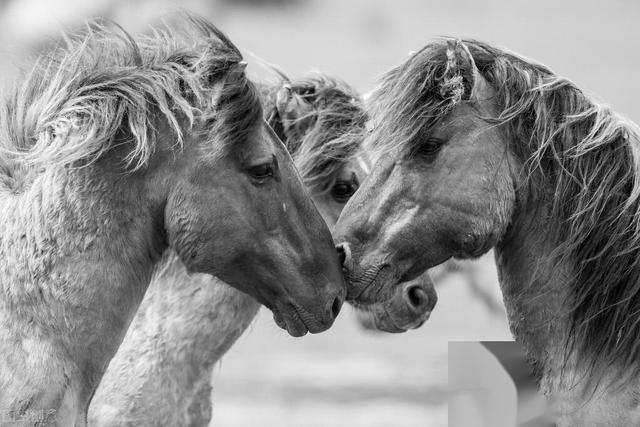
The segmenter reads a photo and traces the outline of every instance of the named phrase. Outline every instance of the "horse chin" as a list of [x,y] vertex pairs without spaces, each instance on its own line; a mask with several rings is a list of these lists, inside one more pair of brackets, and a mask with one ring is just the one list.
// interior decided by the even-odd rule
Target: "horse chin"
[[303,321],[298,316],[294,315],[289,315],[274,311],[273,315],[275,323],[281,328],[287,331],[291,336],[296,337],[301,337],[307,334],[309,330]]
[[313,334],[323,332],[329,328],[333,322],[328,324],[324,324],[319,321],[310,313],[302,307],[292,302],[285,304],[278,304],[278,308],[272,309],[275,323],[280,327],[288,332],[292,337],[300,337],[305,335],[309,332]]
[[384,310],[365,311],[361,310],[359,312],[359,321],[362,327],[369,330],[391,333],[403,333],[412,329],[416,329],[422,326],[430,317],[430,312],[417,319],[403,321],[395,319],[388,311]]
[[422,326],[430,317],[431,311],[426,312],[417,317],[413,316],[398,318],[397,314],[387,309],[379,311],[375,311],[371,313],[372,317],[372,321],[376,328],[381,331],[393,333],[401,333],[412,329],[416,329]]

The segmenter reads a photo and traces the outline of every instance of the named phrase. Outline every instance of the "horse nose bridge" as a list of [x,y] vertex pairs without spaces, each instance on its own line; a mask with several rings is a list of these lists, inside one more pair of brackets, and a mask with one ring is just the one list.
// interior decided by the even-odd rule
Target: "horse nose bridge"
[[[324,222],[319,222],[315,225],[312,225],[304,237],[304,243],[301,249],[301,255],[313,259],[326,262],[331,255],[334,255],[334,246],[331,234]],[[304,217],[302,220],[305,221]]]
[[[344,235],[349,235],[357,242],[363,244],[371,243],[372,240],[376,240],[385,223],[393,214],[395,205],[393,192],[381,185],[374,185],[360,195],[361,199],[357,200],[350,212],[340,217],[339,223],[344,223],[340,229]],[[355,193],[357,197],[362,189]]]
[[395,192],[390,188],[382,186],[376,194],[375,198],[373,198],[373,204],[369,208],[368,212],[370,212],[368,220],[375,227],[379,227],[386,219],[390,217],[393,211],[398,208],[397,203],[397,198]]
[[328,282],[337,280],[335,276],[340,272],[340,266],[333,242],[330,236],[314,235],[316,236],[308,235],[304,238],[304,243],[293,251],[292,255],[304,276],[309,280],[314,281],[316,287],[321,282]]
[[319,213],[311,206],[301,201],[297,201],[290,210],[284,213],[288,216],[288,221],[284,221],[290,243],[297,250],[299,255],[303,258],[312,256],[317,253],[317,248],[322,240],[326,238],[325,234],[330,234]]

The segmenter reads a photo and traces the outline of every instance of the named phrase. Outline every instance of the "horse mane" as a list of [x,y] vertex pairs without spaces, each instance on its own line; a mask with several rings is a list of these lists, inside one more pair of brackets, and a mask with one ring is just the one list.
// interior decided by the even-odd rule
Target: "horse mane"
[[[597,381],[613,372],[611,383],[637,378],[640,374],[640,234],[640,135],[636,125],[585,94],[571,81],[554,73],[545,66],[510,52],[473,40],[463,40],[480,73],[497,93],[492,101],[499,112],[498,117],[486,119],[499,126],[510,142],[511,149],[525,165],[527,186],[538,191],[545,188],[553,192],[553,201],[546,215],[557,220],[552,235],[558,247],[550,256],[553,266],[569,261],[575,266],[574,275],[566,279],[569,295],[567,315],[570,327],[565,357],[576,356],[580,366],[586,367],[590,380]],[[374,94],[374,141],[383,141],[374,148],[380,152],[393,149],[410,150],[417,144],[417,135],[427,130],[462,101],[462,93],[470,89],[462,75],[448,73],[447,38],[429,44],[403,64],[387,74]]]
[[[288,82],[292,92],[301,96],[304,100],[312,105],[313,124],[304,134],[301,140],[291,140],[279,134],[293,159],[305,185],[317,193],[325,192],[331,189],[340,170],[346,162],[360,154],[367,118],[363,102],[357,91],[340,79],[319,72],[315,72],[296,80]],[[275,130],[282,126],[278,114],[274,114],[275,102],[265,101],[266,105],[272,106],[272,111],[266,110],[269,123]],[[305,120],[308,116],[298,117],[299,122]]]
[[419,136],[427,132],[461,101],[464,90],[464,84],[462,76],[450,72],[452,65],[447,57],[447,46],[446,39],[439,39],[428,44],[416,53],[412,52],[409,59],[399,66],[392,69],[383,75],[378,86],[367,94],[367,104],[371,119],[370,137],[365,140],[366,149],[374,159],[394,151],[412,151],[419,140]]
[[127,143],[128,152],[123,163],[133,171],[147,165],[156,145],[156,112],[165,120],[175,134],[178,148],[183,145],[185,129],[211,132],[221,153],[235,140],[239,139],[262,118],[262,111],[258,92],[244,75],[241,52],[222,32],[204,19],[186,15],[179,20],[155,27],[150,35],[134,38],[116,24],[99,21],[90,22],[85,29],[64,37],[66,42],[55,47],[51,53],[41,55],[31,70],[0,106],[0,174],[5,183],[25,176],[25,171],[51,166],[87,165],[93,163],[113,147]]

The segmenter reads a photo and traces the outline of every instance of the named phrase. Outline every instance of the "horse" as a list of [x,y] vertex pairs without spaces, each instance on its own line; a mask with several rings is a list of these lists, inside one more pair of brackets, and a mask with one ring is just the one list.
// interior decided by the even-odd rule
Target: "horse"
[[640,425],[640,173],[639,134],[637,126],[542,64],[480,41],[445,38],[433,41],[384,76],[372,97],[372,129],[364,143],[378,154],[373,171],[344,209],[334,230],[350,284],[366,293],[399,285],[450,258],[474,258],[493,248],[511,331],[526,350],[544,393],[556,412],[559,425]]
[[155,29],[151,35],[135,38],[114,24],[91,22],[85,31],[67,36],[67,43],[40,59],[2,104],[0,153],[0,413],[11,422],[33,422],[42,425],[85,426],[87,408],[108,363],[117,350],[149,284],[154,268],[167,248],[173,248],[189,272],[213,274],[250,295],[272,310],[277,324],[296,337],[329,329],[341,306],[345,292],[341,268],[329,230],[306,193],[287,151],[265,122],[257,89],[246,77],[241,52],[220,30],[201,18],[187,16]]

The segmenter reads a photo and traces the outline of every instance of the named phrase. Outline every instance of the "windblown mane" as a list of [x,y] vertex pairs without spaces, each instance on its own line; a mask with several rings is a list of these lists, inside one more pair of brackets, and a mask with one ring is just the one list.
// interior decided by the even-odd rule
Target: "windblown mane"
[[130,148],[124,160],[125,165],[132,170],[143,167],[147,163],[155,149],[158,113],[176,135],[176,147],[183,144],[185,132],[206,132],[223,152],[262,119],[262,111],[258,93],[245,76],[241,65],[242,55],[223,33],[203,19],[185,15],[181,21],[154,29],[152,35],[135,39],[115,24],[96,22],[88,24],[86,29],[65,38],[66,44],[39,58],[29,73],[1,105],[0,158],[0,180],[15,187],[23,184],[27,171],[52,166],[80,166],[94,162],[116,145],[129,144]]
[[[586,95],[568,79],[558,76],[546,67],[514,54],[474,40],[464,40],[480,73],[496,91],[495,106],[500,113],[489,121],[496,123],[507,136],[512,150],[526,166],[529,187],[546,189],[553,198],[550,215],[557,220],[553,232],[558,249],[551,255],[553,262],[571,261],[576,275],[567,279],[571,299],[566,305],[571,327],[568,348],[577,350],[577,356],[596,380],[607,372],[614,372],[617,381],[640,376],[640,241],[640,133],[635,125]],[[387,74],[373,96],[375,129],[371,138],[378,152],[393,150],[411,150],[417,141],[416,135],[427,130],[462,101],[462,94],[471,89],[461,73],[451,75],[448,69],[447,38],[429,44],[400,66]]]
[[[271,106],[271,111],[267,109],[266,114],[270,125],[275,129],[291,154],[295,164],[302,177],[304,184],[315,192],[322,192],[330,190],[340,170],[347,162],[360,153],[361,143],[364,138],[366,115],[363,103],[359,94],[342,80],[319,73],[314,73],[308,76],[288,83],[293,93],[299,94],[304,100],[312,105],[310,113],[313,123],[300,140],[291,140],[276,130],[281,126],[279,114],[274,114],[275,102],[266,101],[264,105]],[[302,116],[297,119],[302,121],[310,117]],[[276,95],[272,91],[271,96]]]

